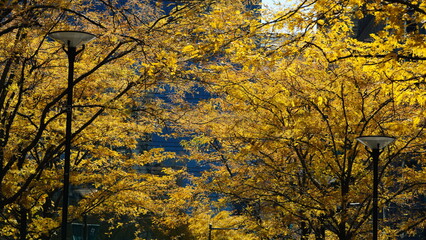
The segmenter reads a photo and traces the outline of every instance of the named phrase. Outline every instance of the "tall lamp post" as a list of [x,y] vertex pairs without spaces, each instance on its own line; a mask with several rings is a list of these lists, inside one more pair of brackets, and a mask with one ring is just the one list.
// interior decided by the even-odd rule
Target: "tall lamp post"
[[66,124],[65,147],[64,172],[63,181],[63,206],[62,211],[61,234],[61,239],[66,240],[67,236],[67,222],[68,214],[69,196],[70,162],[71,150],[72,128],[72,116],[73,94],[74,70],[75,57],[84,49],[77,50],[77,48],[95,38],[95,35],[89,33],[78,31],[57,31],[49,34],[48,36],[52,39],[64,44],[64,50],[68,57],[68,83],[67,87],[66,116]]
[[213,227],[213,225],[211,224],[209,224],[209,227],[208,240],[212,240],[212,231],[215,230],[238,230],[241,228],[221,228]]
[[372,213],[373,217],[373,240],[378,240],[378,182],[379,184],[378,167],[379,157],[382,151],[380,151],[395,140],[395,137],[381,136],[361,136],[355,139],[373,151],[369,151],[372,157],[373,161],[373,209]]

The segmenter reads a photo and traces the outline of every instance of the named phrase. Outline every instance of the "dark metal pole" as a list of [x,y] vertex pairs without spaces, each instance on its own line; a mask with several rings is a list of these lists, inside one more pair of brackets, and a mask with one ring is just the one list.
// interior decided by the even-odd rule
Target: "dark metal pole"
[[377,240],[378,238],[378,184],[379,180],[378,175],[378,166],[380,151],[380,149],[372,149],[373,167],[373,209],[372,213],[373,217],[373,240]]
[[84,224],[83,227],[83,240],[88,240],[88,227],[87,220],[87,216],[88,215],[84,214],[83,219]]
[[208,240],[211,240],[212,228],[212,224],[209,224],[209,231],[208,236]]
[[70,167],[71,149],[72,127],[72,116],[73,94],[74,65],[76,54],[77,54],[76,47],[72,47],[68,46],[68,48],[66,52],[68,56],[68,64],[69,62],[68,71],[68,82],[67,91],[66,114],[66,124],[65,147],[64,172],[63,195],[63,200],[61,234],[61,240],[67,240],[68,215],[69,195],[69,191],[70,185],[69,181],[70,177]]

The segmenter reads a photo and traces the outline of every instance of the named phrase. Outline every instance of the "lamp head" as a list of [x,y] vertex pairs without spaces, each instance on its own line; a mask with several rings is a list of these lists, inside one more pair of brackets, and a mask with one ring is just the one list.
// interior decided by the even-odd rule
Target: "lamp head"
[[94,39],[96,36],[92,34],[86,32],[78,31],[56,31],[48,34],[48,36],[52,39],[57,41],[68,47],[70,47],[77,48],[77,47],[86,43]]
[[356,140],[363,144],[371,149],[379,149],[379,150],[384,148],[395,140],[395,138],[394,137],[384,136],[359,136],[361,137],[357,137]]

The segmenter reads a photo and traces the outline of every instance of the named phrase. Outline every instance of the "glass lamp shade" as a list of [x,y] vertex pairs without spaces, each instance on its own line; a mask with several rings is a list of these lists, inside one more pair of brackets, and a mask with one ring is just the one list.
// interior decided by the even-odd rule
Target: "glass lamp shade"
[[66,46],[75,48],[92,40],[97,36],[94,35],[86,32],[78,31],[55,31],[57,32],[52,32],[48,35],[50,38],[55,40],[65,45]]
[[357,137],[356,140],[363,144],[371,149],[382,149],[394,141],[395,139],[394,137],[382,136],[359,136],[361,137]]

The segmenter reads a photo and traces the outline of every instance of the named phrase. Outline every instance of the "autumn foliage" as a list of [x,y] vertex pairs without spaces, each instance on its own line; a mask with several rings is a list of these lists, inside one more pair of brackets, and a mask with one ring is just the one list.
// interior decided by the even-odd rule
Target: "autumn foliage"
[[[200,180],[203,187],[219,194],[219,202],[225,202],[235,207],[235,212],[249,217],[244,226],[265,239],[272,237],[332,239],[371,239],[372,185],[372,168],[370,155],[355,138],[364,135],[387,135],[397,137],[397,141],[381,153],[380,168],[380,208],[383,215],[380,221],[380,237],[389,238],[413,235],[424,227],[424,158],[425,138],[424,21],[424,3],[392,1],[301,1],[294,5],[269,15],[263,22],[251,23],[251,34],[234,40],[222,48],[223,55],[193,70],[201,75],[212,97],[198,104],[182,118],[178,128],[184,134],[194,134],[193,139],[183,143],[191,153],[187,157],[210,165],[211,169]],[[368,38],[356,38],[363,25],[355,25],[369,16],[373,27]],[[211,11],[223,17],[224,8]]]
[[[214,239],[371,239],[372,174],[370,153],[354,138],[363,135],[390,135],[398,139],[380,154],[379,206],[381,210],[380,235],[383,239],[414,235],[425,228],[425,191],[426,63],[425,40],[426,4],[421,1],[305,0],[274,7],[275,11],[260,10],[259,1],[179,1],[171,5],[166,1],[41,1],[1,1],[0,9],[0,239],[56,239],[59,233],[63,167],[67,58],[60,45],[47,37],[50,32],[61,30],[82,30],[98,36],[78,55],[75,68],[71,178],[72,190],[78,197],[71,200],[69,222],[82,222],[85,215],[102,225],[103,236],[112,237],[123,229],[130,229],[135,239],[149,239],[148,229],[162,239],[205,239],[210,235]],[[151,134],[165,134],[167,138],[182,137],[183,153],[177,154],[154,148],[144,149],[140,146]],[[191,175],[181,164],[174,168],[161,167],[164,161],[184,162],[193,160],[207,169],[200,176]],[[206,93],[204,99],[188,102],[188,96],[197,95],[201,91]],[[373,27],[370,32],[357,23],[368,20]],[[211,230],[210,225],[229,230]]]

